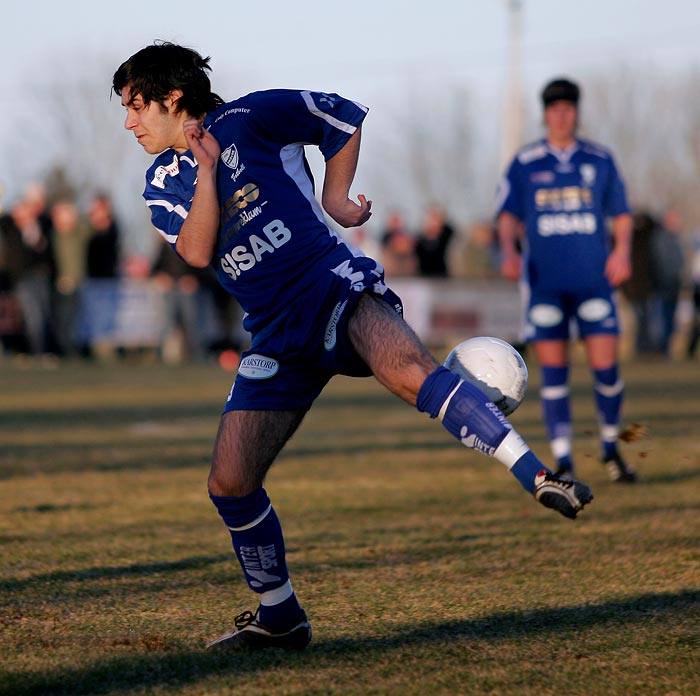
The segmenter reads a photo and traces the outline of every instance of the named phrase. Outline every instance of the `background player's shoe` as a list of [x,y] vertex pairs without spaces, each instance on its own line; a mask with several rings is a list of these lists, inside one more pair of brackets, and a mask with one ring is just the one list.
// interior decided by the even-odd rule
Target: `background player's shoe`
[[567,480],[574,480],[574,469],[573,465],[570,460],[566,461],[560,461],[554,474],[556,477]]
[[280,648],[288,650],[304,650],[311,640],[312,634],[311,626],[304,612],[300,616],[298,623],[288,630],[283,632],[275,632],[259,623],[257,613],[246,611],[234,618],[235,631],[221,636],[208,643],[206,647],[210,650],[226,651],[233,650],[257,650],[269,648]]
[[545,506],[556,510],[566,517],[574,520],[580,510],[593,499],[591,489],[586,485],[578,481],[562,479],[548,471],[542,469],[535,478],[535,486],[534,495],[535,499]]
[[614,452],[601,460],[608,472],[610,479],[615,482],[628,483],[634,483],[637,479],[636,473],[626,464],[618,452]]

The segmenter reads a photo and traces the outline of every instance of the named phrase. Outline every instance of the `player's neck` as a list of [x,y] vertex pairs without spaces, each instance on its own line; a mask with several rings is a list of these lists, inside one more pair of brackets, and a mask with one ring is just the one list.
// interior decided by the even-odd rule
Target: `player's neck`
[[559,137],[550,135],[547,139],[548,144],[552,147],[559,150],[565,150],[569,148],[575,144],[576,140],[575,135],[563,137]]

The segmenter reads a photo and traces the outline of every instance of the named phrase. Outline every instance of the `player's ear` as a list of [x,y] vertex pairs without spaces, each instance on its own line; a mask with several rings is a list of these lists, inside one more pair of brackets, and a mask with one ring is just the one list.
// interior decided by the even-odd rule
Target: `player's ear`
[[165,102],[165,103],[168,108],[172,107],[175,112],[179,111],[178,104],[179,99],[183,96],[182,90],[178,89],[173,89],[169,94]]

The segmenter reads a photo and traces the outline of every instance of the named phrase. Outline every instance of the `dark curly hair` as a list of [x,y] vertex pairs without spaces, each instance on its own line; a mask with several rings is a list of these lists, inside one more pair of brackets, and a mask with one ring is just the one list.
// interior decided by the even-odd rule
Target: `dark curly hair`
[[210,57],[203,57],[192,49],[164,41],[157,42],[140,50],[120,65],[113,77],[112,89],[119,97],[127,86],[130,90],[131,102],[139,94],[146,105],[154,100],[165,111],[164,101],[173,90],[182,90],[182,95],[175,107],[177,112],[185,111],[194,118],[200,118],[205,114],[214,110],[223,103],[223,99],[211,90],[211,85],[207,72],[211,70],[209,65]]

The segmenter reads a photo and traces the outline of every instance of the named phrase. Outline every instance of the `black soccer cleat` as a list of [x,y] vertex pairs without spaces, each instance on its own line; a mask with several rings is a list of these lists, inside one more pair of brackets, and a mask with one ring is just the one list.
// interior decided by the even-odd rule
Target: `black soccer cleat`
[[307,647],[312,637],[312,628],[303,611],[298,623],[288,630],[283,632],[275,632],[261,624],[258,620],[258,614],[249,611],[245,611],[234,618],[235,630],[219,637],[208,643],[206,647],[209,650],[223,651],[258,650],[273,648],[302,651]]
[[622,483],[632,483],[636,482],[637,478],[636,472],[629,467],[624,461],[619,453],[615,452],[614,454],[604,457],[601,461],[607,470],[611,481]]
[[575,519],[579,511],[593,499],[593,494],[588,486],[578,481],[563,479],[543,469],[535,477],[534,498],[546,507],[555,509],[567,518]]

